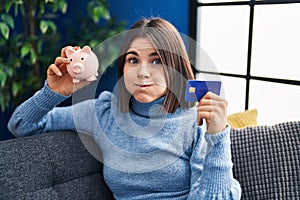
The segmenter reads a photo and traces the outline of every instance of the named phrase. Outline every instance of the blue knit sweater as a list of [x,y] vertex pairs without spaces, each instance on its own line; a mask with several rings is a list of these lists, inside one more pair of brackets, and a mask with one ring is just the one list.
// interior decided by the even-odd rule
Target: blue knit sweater
[[[182,110],[178,108],[174,114],[164,114],[161,110],[163,97],[150,103],[139,103],[135,99],[131,100],[130,112],[125,113],[119,112],[115,96],[109,92],[102,92],[97,99],[84,101],[69,107],[57,107],[55,106],[67,98],[50,90],[46,83],[42,89],[16,109],[8,124],[9,130],[16,136],[24,136],[60,130],[70,130],[92,135],[102,151],[102,161],[104,165],[103,172],[106,183],[112,191],[116,199],[162,199],[240,199],[241,190],[238,182],[233,178],[230,145],[229,125],[223,132],[215,134],[205,134],[205,126],[197,126],[196,121],[196,108]],[[92,149],[95,147],[86,147]]]

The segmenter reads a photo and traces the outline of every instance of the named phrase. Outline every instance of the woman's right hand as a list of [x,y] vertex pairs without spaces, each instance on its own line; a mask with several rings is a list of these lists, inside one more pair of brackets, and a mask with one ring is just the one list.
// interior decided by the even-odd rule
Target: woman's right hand
[[[81,81],[78,83],[73,83],[73,78],[68,74],[67,69],[67,65],[70,61],[68,59],[66,55],[66,49],[71,46],[67,46],[61,49],[61,56],[56,58],[54,63],[49,66],[47,72],[47,80],[49,88],[53,90],[54,92],[67,96],[86,86],[90,84],[90,82],[88,81]],[[81,47],[73,47],[77,49]]]

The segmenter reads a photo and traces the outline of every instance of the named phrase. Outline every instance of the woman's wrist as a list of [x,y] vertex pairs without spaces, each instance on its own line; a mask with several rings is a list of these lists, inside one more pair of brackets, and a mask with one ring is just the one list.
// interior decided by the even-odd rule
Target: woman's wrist
[[69,98],[67,97],[71,96],[72,93],[62,92],[64,91],[59,90],[59,88],[52,88],[48,83],[46,79],[45,83],[45,87],[49,88],[47,89],[54,93],[63,97]]

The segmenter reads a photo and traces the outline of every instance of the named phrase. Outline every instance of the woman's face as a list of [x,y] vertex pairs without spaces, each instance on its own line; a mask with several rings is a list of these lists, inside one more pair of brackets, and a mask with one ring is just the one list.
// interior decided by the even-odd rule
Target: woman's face
[[147,38],[136,38],[131,44],[129,48],[126,53],[124,66],[123,70],[124,74],[124,80],[126,89],[133,95],[136,100],[142,103],[147,103],[155,100],[162,96],[166,93],[166,79],[161,61],[158,55],[156,50]]

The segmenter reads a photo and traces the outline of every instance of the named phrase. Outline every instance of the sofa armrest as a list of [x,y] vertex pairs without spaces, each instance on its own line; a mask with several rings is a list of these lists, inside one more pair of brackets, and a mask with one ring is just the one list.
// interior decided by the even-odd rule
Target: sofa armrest
[[0,199],[106,199],[113,199],[112,194],[103,180],[102,171],[102,163],[98,162],[85,148],[77,134],[72,132],[53,132],[44,134],[8,140],[0,142],[0,183],[1,187],[0,194]]
[[240,129],[232,129],[231,136],[232,159],[234,164],[233,170],[235,178],[240,182],[242,190],[242,199],[300,199],[300,122],[287,122],[269,126],[257,126]]

